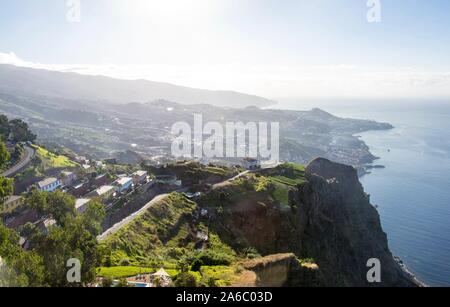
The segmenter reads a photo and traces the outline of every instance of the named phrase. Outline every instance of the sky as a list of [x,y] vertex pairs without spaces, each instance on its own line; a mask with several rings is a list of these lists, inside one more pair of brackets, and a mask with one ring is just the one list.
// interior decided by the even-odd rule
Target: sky
[[[380,22],[369,22],[367,16],[369,8],[366,0],[134,0],[0,0],[0,63],[90,74],[98,74],[127,79],[145,79],[201,88],[234,90],[274,99],[319,98],[450,98],[450,0],[380,0]],[[79,20],[76,13],[77,2],[81,4]]]

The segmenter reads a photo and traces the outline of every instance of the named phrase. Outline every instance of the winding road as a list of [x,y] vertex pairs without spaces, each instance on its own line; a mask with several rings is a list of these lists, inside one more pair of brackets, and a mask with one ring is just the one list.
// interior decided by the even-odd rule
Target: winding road
[[31,161],[35,154],[35,150],[29,146],[25,146],[24,148],[25,150],[25,154],[21,159],[20,161],[10,168],[1,174],[2,177],[12,177],[25,168]]
[[[97,237],[97,240],[100,242],[104,240],[111,235],[115,233],[122,228],[131,222],[143,213],[149,208],[160,201],[169,196],[169,194],[160,194],[154,198],[143,207],[139,210],[132,214],[127,217],[107,230]],[[247,170],[238,174],[234,177],[223,182],[217,184],[213,186],[213,189],[220,187],[222,185],[230,184],[233,181],[251,172]],[[187,189],[180,189],[175,192],[182,192]]]

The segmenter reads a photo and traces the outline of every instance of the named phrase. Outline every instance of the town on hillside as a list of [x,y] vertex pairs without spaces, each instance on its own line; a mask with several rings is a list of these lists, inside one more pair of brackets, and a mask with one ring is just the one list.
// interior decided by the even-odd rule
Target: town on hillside
[[[35,141],[36,136],[27,132],[19,140],[12,132],[4,136],[6,148],[11,158],[2,170],[2,177],[13,179],[14,186],[13,190],[0,207],[0,219],[4,225],[20,234],[20,246],[25,252],[30,248],[31,240],[26,229],[36,229],[43,234],[49,234],[52,227],[57,226],[57,220],[50,214],[30,205],[29,201],[36,191],[53,194],[62,193],[73,199],[77,214],[84,214],[93,202],[102,204],[105,214],[101,227],[104,237],[136,214],[161,195],[167,195],[172,192],[181,192],[187,199],[196,200],[215,185],[228,179],[238,178],[239,174],[260,169],[261,165],[258,159],[246,158],[233,168],[219,166],[192,161],[177,161],[172,163],[155,165],[153,162],[127,165],[117,163],[116,159],[94,160],[67,150],[49,150]],[[137,287],[170,286],[173,277],[163,267],[151,273],[137,272],[127,278],[127,285]],[[106,282],[104,277],[98,277],[96,283],[89,286],[101,285]],[[111,280],[111,286],[118,285],[120,280]],[[199,237],[207,241],[208,235],[200,233]],[[207,212],[201,211],[201,215],[205,216]],[[26,132],[28,127],[24,126]]]

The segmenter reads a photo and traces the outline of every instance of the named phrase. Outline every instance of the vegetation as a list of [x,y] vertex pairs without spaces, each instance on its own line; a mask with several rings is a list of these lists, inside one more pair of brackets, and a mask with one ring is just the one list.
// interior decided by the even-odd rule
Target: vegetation
[[184,182],[188,182],[191,184],[197,184],[203,180],[207,180],[213,177],[218,177],[224,180],[232,177],[238,173],[237,169],[218,166],[212,165],[205,166],[197,162],[189,161],[180,161],[180,162],[173,164],[166,165],[165,167],[159,168],[143,165],[143,167],[152,173],[158,176],[167,175],[174,175],[178,178]]
[[[0,212],[3,208],[3,205],[5,201],[13,192],[13,180],[2,177],[0,177]],[[0,141],[0,169],[2,169],[4,165],[9,161],[10,156],[3,142]]]
[[103,244],[111,250],[110,261],[111,265],[120,265],[124,260],[128,260],[130,264],[157,266],[172,260],[172,264],[175,264],[181,256],[185,254],[185,248],[178,248],[178,243],[188,236],[187,225],[188,221],[191,220],[196,205],[181,194],[173,193],[165,199],[149,208],[146,212],[137,218],[131,223],[106,240]]
[[[102,251],[98,246],[96,238],[100,231],[100,226],[105,214],[103,206],[95,202],[91,203],[85,213],[80,215],[76,214],[74,206],[74,199],[62,193],[51,193],[35,191],[28,199],[29,204],[36,208],[44,215],[56,219],[56,225],[49,227],[45,233],[30,223],[21,228],[21,233],[29,239],[29,251],[23,251],[19,244],[19,234],[0,225],[0,255],[5,261],[9,272],[2,276],[6,277],[1,281],[10,286],[78,286],[85,285],[93,281],[96,275],[96,269],[99,265],[103,256]],[[73,258],[79,259],[81,263],[81,283],[70,283],[66,276],[68,260]]]
[[35,146],[37,157],[41,160],[41,164],[44,169],[55,168],[71,168],[76,167],[79,165],[78,164],[72,161],[67,157],[62,155],[57,155],[53,153],[42,147],[36,146]]
[[6,116],[0,113],[0,137],[4,140],[10,139],[15,142],[22,142],[33,141],[36,139],[36,135],[31,132],[29,128],[27,123],[19,119],[8,120]]
[[296,186],[306,182],[305,174],[305,170],[304,166],[298,164],[292,163],[286,163],[277,167],[274,171],[275,174],[269,176],[270,179],[275,182],[290,186]]
[[203,279],[209,286],[222,287],[230,286],[237,273],[235,267],[231,266],[202,266],[200,270]]
[[[115,279],[120,278],[129,277],[141,274],[153,273],[157,271],[157,268],[140,267],[132,266],[116,266],[114,267],[102,267],[98,269],[98,276],[102,276],[102,277]],[[173,277],[175,277],[178,273],[177,269],[165,269],[167,273]]]

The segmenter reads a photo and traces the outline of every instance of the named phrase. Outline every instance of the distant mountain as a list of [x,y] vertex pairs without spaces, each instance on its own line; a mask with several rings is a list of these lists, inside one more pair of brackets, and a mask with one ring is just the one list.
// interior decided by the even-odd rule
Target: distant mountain
[[114,104],[120,104],[132,102],[147,102],[160,99],[174,101],[184,104],[207,104],[226,107],[267,106],[275,102],[261,97],[230,91],[216,91],[191,88],[165,83],[142,80],[124,80],[101,76],[93,76],[28,68],[0,64],[0,93],[4,94],[41,96],[74,100],[97,101]]

